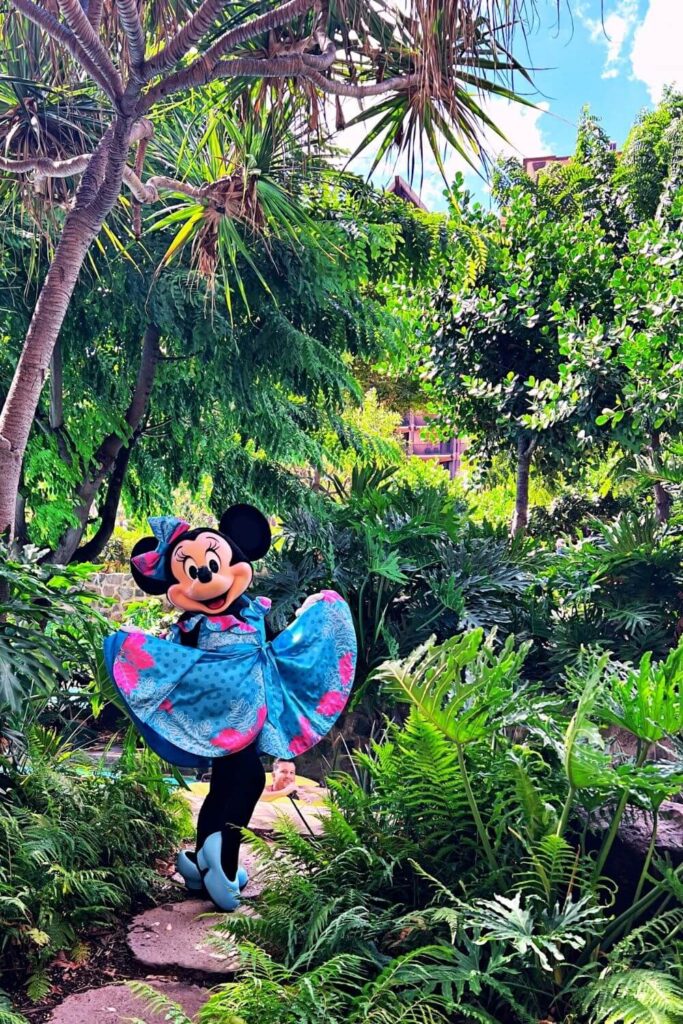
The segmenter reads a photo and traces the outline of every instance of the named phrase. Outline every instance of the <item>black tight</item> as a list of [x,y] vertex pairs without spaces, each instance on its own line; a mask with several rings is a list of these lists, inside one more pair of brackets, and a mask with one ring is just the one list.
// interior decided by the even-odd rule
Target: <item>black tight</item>
[[196,850],[200,849],[209,835],[218,831],[222,833],[222,852],[221,859],[224,872],[229,879],[234,879],[237,871],[242,828],[247,826],[265,785],[265,773],[254,743],[253,744],[241,751],[213,760],[209,792],[203,803],[198,816]]

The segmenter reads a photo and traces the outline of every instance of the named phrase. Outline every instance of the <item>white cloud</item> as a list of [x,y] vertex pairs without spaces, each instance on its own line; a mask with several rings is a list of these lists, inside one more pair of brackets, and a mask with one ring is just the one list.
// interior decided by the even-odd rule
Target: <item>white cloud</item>
[[650,0],[644,19],[635,32],[630,57],[634,77],[646,84],[653,103],[659,102],[664,86],[670,84],[683,88],[683,3],[679,0]]
[[591,42],[605,46],[606,52],[602,78],[617,78],[626,59],[626,44],[638,21],[638,0],[617,0],[611,10],[606,3],[603,17],[594,18],[589,15],[584,4],[579,3],[576,8],[576,14],[588,30]]
[[[552,145],[544,133],[542,120],[550,107],[545,101],[533,108],[499,98],[494,98],[483,103],[484,111],[500,129],[508,141],[504,141],[490,129],[481,130],[484,146],[489,157],[508,156],[522,157],[546,155],[552,152]],[[434,157],[425,142],[423,181],[420,189],[419,167],[415,176],[414,186],[429,209],[443,208],[443,196],[444,182]],[[449,149],[444,156],[446,177],[450,185],[457,171],[468,175],[468,184],[473,186],[477,181],[475,174],[462,156]],[[408,175],[405,154],[396,161],[393,155],[383,161],[373,175],[373,180],[379,185],[387,184],[392,174]],[[334,139],[335,143],[351,151],[355,149],[370,129],[370,122],[337,133]],[[375,142],[371,149],[353,162],[349,168],[358,174],[367,174],[379,145]],[[350,107],[344,111],[351,118],[353,112]]]

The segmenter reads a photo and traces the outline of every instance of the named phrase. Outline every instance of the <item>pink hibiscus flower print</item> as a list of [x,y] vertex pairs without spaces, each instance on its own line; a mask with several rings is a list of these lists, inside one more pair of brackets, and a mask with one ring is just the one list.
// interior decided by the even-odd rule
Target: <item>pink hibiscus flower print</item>
[[259,604],[263,607],[268,610],[272,607],[272,603],[271,599],[263,596],[259,596],[256,600],[258,604]]
[[221,748],[232,753],[237,752],[247,746],[257,737],[264,725],[267,713],[267,707],[264,705],[258,709],[256,724],[251,729],[244,731],[232,728],[227,728],[223,730],[210,740],[211,744]]
[[294,756],[302,754],[315,745],[321,738],[319,734],[314,731],[308,719],[304,716],[299,716],[299,725],[302,732],[295,736],[289,744],[289,750]]
[[158,705],[158,710],[168,712],[170,713],[173,709],[173,704],[167,697]]
[[347,702],[348,698],[347,694],[337,690],[329,690],[324,694],[316,708],[317,713],[324,716],[336,716],[343,710]]
[[343,601],[343,598],[336,591],[332,590],[321,590],[322,600],[328,603],[334,603]]
[[155,659],[143,648],[147,638],[144,633],[132,633],[127,636],[123,643],[115,663],[113,672],[114,678],[119,688],[123,693],[128,694],[139,685],[139,677],[140,671],[155,666]]
[[346,652],[339,660],[338,667],[340,677],[343,687],[348,688],[352,683],[354,675],[354,659],[351,652]]

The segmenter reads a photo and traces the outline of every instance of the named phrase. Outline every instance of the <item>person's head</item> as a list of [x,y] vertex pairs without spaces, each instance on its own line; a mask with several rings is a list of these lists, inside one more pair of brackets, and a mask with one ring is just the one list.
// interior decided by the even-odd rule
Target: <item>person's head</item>
[[292,784],[296,781],[295,767],[294,762],[279,758],[274,761],[272,769],[272,785],[275,790],[283,789]]
[[165,594],[172,605],[186,612],[201,612],[211,615],[221,615],[249,587],[253,573],[251,563],[263,557],[270,546],[271,534],[268,522],[261,512],[249,505],[241,504],[232,507],[222,516],[218,530],[203,527],[192,530],[184,520],[166,516],[149,520],[154,534],[136,543],[131,556],[131,571],[138,586],[147,593],[158,595]]

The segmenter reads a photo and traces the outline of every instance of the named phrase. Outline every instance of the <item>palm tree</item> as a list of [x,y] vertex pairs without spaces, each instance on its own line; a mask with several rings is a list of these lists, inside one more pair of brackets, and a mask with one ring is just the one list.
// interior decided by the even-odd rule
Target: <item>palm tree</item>
[[[145,166],[157,127],[180,97],[225,80],[246,90],[255,80],[270,84],[282,101],[293,94],[306,96],[314,126],[325,102],[346,97],[378,101],[362,115],[380,118],[368,139],[381,139],[381,153],[393,143],[407,149],[412,160],[425,136],[437,154],[440,138],[478,150],[480,125],[488,120],[477,97],[485,93],[512,96],[504,76],[523,70],[510,53],[513,33],[535,6],[535,0],[277,0],[200,0],[146,0],[57,0],[56,6],[31,0],[8,0],[8,11],[0,15],[0,47],[8,76],[16,76],[12,65],[24,49],[32,55],[32,79],[46,102],[73,108],[76,98],[97,96],[97,110],[86,135],[76,133],[67,146],[65,132],[35,132],[17,148],[18,133],[7,132],[0,169],[45,192],[47,181],[78,180],[73,199],[53,184],[47,192],[60,198],[58,239],[0,418],[0,532],[13,530],[16,500],[24,451],[58,336],[84,260],[126,185],[137,204],[155,204],[168,192],[187,196],[201,204],[225,206],[226,196],[238,190],[230,171],[199,186],[172,175],[157,174],[145,178]],[[34,113],[31,125],[40,127],[42,118]],[[250,191],[239,170],[242,191]]]

